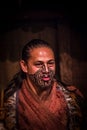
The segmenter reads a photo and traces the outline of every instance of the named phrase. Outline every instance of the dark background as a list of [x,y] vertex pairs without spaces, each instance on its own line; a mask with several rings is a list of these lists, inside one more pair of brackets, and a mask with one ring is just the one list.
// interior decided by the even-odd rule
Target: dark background
[[[42,20],[40,19],[47,20],[55,20],[59,18],[59,17],[63,17],[66,22],[71,24],[70,25],[74,28],[84,33],[87,33],[87,22],[86,17],[87,11],[86,2],[83,1],[75,2],[74,1],[68,2],[61,1],[61,3],[57,1],[38,1],[20,0],[10,0],[6,1],[4,0],[0,2],[0,19],[1,23],[0,25],[0,29],[3,33],[3,31],[8,31],[6,30],[11,29],[18,26],[31,19],[31,21],[34,20]],[[48,14],[46,12],[47,10]]]
[[[53,26],[53,28],[57,28],[57,24],[61,25],[65,25],[70,28],[70,32],[69,41],[70,39],[69,45],[71,49],[69,51],[71,52],[68,52],[73,59],[75,58],[76,60],[81,62],[82,64],[79,71],[81,71],[81,76],[83,73],[83,81],[81,82],[84,82],[84,77],[85,79],[85,84],[83,83],[80,84],[86,85],[86,77],[87,72],[85,72],[85,71],[87,64],[87,21],[86,16],[87,18],[87,13],[86,2],[82,1],[77,2],[77,3],[73,1],[68,2],[66,1],[61,1],[61,3],[57,1],[41,1],[17,0],[7,0],[9,1],[2,0],[4,1],[0,1],[0,41],[1,45],[0,54],[0,59],[1,61],[5,61],[8,56],[7,52],[8,53],[10,53],[10,60],[15,61],[19,60],[17,58],[18,56],[16,52],[15,54],[15,50],[18,52],[16,49],[15,45],[13,45],[15,47],[14,54],[12,53],[12,43],[10,43],[12,39],[7,40],[9,41],[7,44],[5,40],[4,42],[5,36],[3,35],[7,35],[8,38],[7,32],[21,28],[25,31],[28,31],[28,27],[32,26],[32,32],[36,33],[37,32],[44,28],[46,26]],[[65,52],[67,50],[68,43],[66,43],[68,39],[69,38],[64,38],[67,36],[66,33],[68,34],[67,29],[64,30],[66,30],[64,34],[63,32],[63,28],[62,31],[60,28],[59,32],[61,32],[61,35],[58,36],[59,41],[55,41],[58,43],[53,46],[61,46],[61,42],[65,42],[64,45],[65,43],[64,47],[66,46]],[[61,52],[64,51],[63,46]],[[74,71],[72,68],[72,72],[75,72],[75,68]],[[74,77],[76,74],[77,73],[73,73]],[[74,34],[76,38],[73,37],[73,33]],[[79,75],[79,82],[81,77]],[[36,24],[39,25],[41,26],[36,26]],[[78,72],[78,67],[76,71]],[[46,23],[44,24],[41,23]],[[19,47],[20,49],[20,44]],[[5,53],[4,51],[5,48]],[[63,35],[63,39],[62,37]]]

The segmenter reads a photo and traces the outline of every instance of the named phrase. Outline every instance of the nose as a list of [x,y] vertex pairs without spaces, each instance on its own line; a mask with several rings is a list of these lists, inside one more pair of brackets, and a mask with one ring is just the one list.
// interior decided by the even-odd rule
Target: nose
[[49,68],[47,64],[43,65],[43,72],[49,72]]

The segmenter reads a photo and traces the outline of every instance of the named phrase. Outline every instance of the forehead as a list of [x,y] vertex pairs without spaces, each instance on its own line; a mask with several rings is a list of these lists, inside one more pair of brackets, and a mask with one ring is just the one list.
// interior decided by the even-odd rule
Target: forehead
[[31,58],[37,59],[42,58],[42,59],[45,58],[43,59],[52,58],[54,59],[54,53],[51,48],[45,47],[36,47],[38,48],[33,48],[30,52]]

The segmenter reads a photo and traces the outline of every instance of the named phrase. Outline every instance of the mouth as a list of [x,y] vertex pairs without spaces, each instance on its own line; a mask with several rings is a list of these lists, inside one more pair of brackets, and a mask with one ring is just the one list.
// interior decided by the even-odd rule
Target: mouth
[[45,81],[49,81],[50,80],[50,76],[46,75],[42,77],[42,80]]
[[42,80],[47,81],[51,80],[50,79],[49,77],[45,77],[43,78],[42,79]]

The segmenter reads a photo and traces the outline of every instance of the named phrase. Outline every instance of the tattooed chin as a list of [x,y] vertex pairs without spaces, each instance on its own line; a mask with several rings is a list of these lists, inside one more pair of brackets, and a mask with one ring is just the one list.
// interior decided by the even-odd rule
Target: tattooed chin
[[54,77],[54,73],[55,72],[51,71],[47,74],[44,74],[40,71],[39,71],[34,74],[29,74],[29,77],[32,82],[35,86],[40,87],[42,89],[47,89],[47,88],[52,86]]

